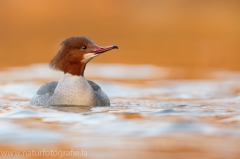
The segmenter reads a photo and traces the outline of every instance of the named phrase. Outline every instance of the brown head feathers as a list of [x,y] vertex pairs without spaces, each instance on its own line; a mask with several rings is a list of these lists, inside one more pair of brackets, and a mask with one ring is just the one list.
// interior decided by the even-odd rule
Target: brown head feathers
[[64,72],[65,73],[69,73],[73,75],[82,76],[84,75],[84,72],[86,64],[93,58],[98,55],[109,50],[119,48],[115,45],[104,47],[97,46],[92,40],[88,39],[90,38],[79,36],[81,37],[72,37],[65,40],[61,43],[61,48],[55,56],[50,62],[50,67],[55,70],[60,70]]

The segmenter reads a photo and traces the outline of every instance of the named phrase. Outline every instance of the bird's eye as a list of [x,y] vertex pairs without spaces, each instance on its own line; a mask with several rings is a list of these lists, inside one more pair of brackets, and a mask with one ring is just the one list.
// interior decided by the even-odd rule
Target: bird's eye
[[87,47],[85,46],[80,47],[85,50]]

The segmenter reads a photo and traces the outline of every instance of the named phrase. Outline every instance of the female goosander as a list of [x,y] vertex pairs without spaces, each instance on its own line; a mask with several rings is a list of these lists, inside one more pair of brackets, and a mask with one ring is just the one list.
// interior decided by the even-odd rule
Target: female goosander
[[89,81],[84,78],[84,72],[86,65],[90,60],[104,52],[114,49],[119,49],[116,45],[102,47],[98,46],[92,41],[86,37],[72,37],[65,40],[61,43],[61,48],[57,54],[50,62],[50,67],[55,70],[59,70],[64,72],[64,76],[60,79],[59,83],[55,81],[47,83],[39,88],[37,92],[33,97],[30,102],[31,105],[43,106],[60,105],[90,106],[110,106],[110,102],[108,97],[95,82]]

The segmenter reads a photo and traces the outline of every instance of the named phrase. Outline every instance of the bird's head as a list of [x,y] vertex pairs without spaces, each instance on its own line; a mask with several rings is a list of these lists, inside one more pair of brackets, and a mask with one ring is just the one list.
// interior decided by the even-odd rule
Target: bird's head
[[93,41],[86,37],[72,37],[65,40],[61,43],[61,48],[56,55],[50,62],[50,66],[52,69],[59,70],[63,71],[65,73],[69,73],[73,75],[82,76],[84,75],[84,72],[86,64],[92,59],[97,56],[107,51],[114,49],[118,49],[119,48],[115,45],[107,46],[97,46]]

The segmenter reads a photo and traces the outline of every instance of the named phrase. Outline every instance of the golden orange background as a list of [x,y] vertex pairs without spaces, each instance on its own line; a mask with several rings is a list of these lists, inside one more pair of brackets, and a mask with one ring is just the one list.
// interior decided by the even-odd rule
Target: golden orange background
[[106,45],[117,44],[119,49],[105,54],[93,60],[92,62],[105,63],[150,64],[154,64],[159,66],[189,68],[211,68],[240,70],[240,1],[236,0],[212,0],[208,1],[192,0],[120,0],[56,0],[12,0],[2,1],[0,7],[0,18],[1,22],[0,29],[0,67],[11,66],[17,66],[36,63],[49,62],[59,48],[59,44],[66,38],[73,36],[89,36],[97,45]]

